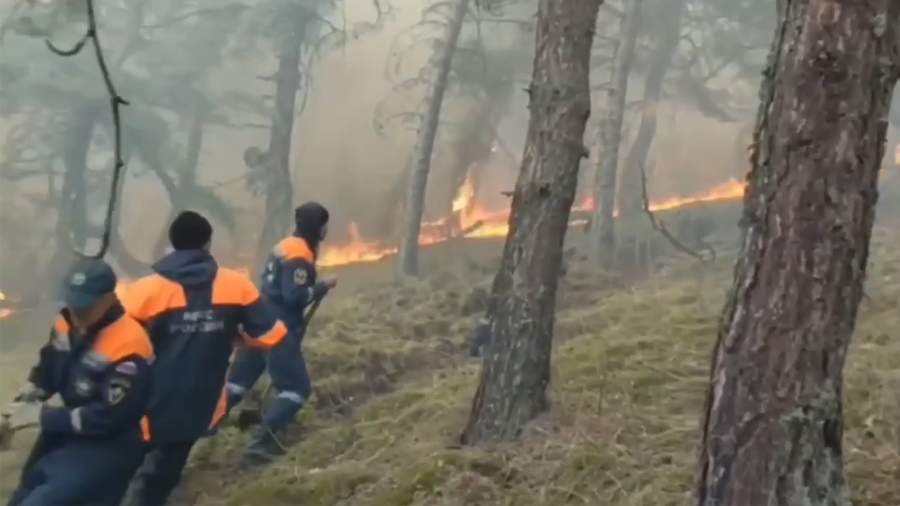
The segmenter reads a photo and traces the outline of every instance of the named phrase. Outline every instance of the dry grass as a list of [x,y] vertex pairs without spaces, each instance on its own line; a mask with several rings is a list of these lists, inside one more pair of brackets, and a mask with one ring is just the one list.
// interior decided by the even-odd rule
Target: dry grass
[[[472,294],[489,282],[488,270],[473,272],[470,264],[447,265],[430,279],[398,289],[380,282],[330,302],[317,318],[306,346],[316,389],[316,401],[304,412],[289,455],[267,470],[248,476],[235,476],[234,463],[247,438],[233,427],[202,443],[195,454],[179,504],[219,505],[458,506],[496,505],[523,506],[588,505],[668,506],[690,504],[700,412],[707,379],[709,358],[724,294],[731,282],[731,258],[706,268],[676,263],[666,273],[624,289],[615,279],[587,275],[575,265],[567,278],[558,325],[552,391],[553,410],[533,424],[520,443],[479,449],[459,449],[456,444],[477,380],[479,362],[465,358],[464,338],[475,317]],[[896,302],[900,297],[900,236],[882,231],[877,236],[869,285],[846,369],[846,411],[845,456],[856,505],[895,506],[900,503],[900,458],[898,454],[900,407],[900,342],[895,334],[900,320]]]
[[[573,272],[560,317],[552,388],[553,410],[534,424],[520,443],[481,449],[459,449],[456,444],[477,378],[479,364],[463,359],[461,341],[470,320],[458,321],[459,284],[443,279],[440,290],[423,283],[402,294],[364,294],[331,313],[342,317],[328,322],[311,345],[313,366],[329,392],[352,390],[358,395],[340,415],[333,414],[326,401],[304,414],[302,433],[290,456],[262,474],[219,485],[210,477],[228,475],[230,467],[210,464],[233,461],[244,437],[232,429],[225,442],[212,440],[200,453],[195,470],[192,500],[197,504],[415,506],[608,504],[638,506],[690,504],[700,412],[707,379],[709,357],[724,293],[732,279],[730,258],[702,271],[691,265],[674,266],[668,274],[627,289],[600,293],[594,280]],[[900,237],[879,233],[870,284],[846,370],[846,462],[856,504],[883,506],[900,504],[898,443],[900,344],[892,333],[900,322],[895,301],[900,297],[900,256],[892,252]],[[379,363],[393,371],[377,391],[361,391],[353,378],[359,369],[380,368]],[[389,307],[408,296],[416,303],[400,318]],[[346,342],[335,339],[337,327],[353,338]],[[351,387],[339,387],[349,372]]]

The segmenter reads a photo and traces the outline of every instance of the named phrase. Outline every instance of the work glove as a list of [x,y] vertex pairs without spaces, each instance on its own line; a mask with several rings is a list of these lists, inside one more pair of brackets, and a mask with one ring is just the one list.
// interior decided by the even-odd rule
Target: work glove
[[43,400],[46,396],[46,392],[41,389],[31,382],[30,381],[21,386],[14,398],[14,402],[38,402]]
[[312,300],[315,301],[322,299],[336,284],[329,281],[320,281],[315,284],[311,289]]
[[38,402],[11,402],[0,415],[6,420],[10,429],[14,431],[29,427],[38,426],[40,422],[41,413],[43,408],[43,404]]

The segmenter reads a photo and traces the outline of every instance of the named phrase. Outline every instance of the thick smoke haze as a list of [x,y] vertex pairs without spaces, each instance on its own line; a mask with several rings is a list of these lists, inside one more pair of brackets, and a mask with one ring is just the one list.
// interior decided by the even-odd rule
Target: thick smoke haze
[[[373,125],[380,112],[413,112],[422,105],[422,86],[399,94],[394,89],[398,81],[415,76],[431,55],[433,38],[422,38],[394,70],[392,54],[409,30],[422,18],[423,1],[393,0],[391,13],[372,29],[376,16],[372,0],[347,0],[328,20],[348,33],[345,43],[323,47],[301,71],[309,76],[299,94],[290,163],[295,203],[315,199],[332,209],[332,242],[348,241],[348,227],[355,222],[365,238],[396,242],[396,187],[409,160],[416,132],[395,120],[379,135]],[[129,77],[113,73],[123,96],[134,100],[123,112],[126,146],[151,146],[144,117],[151,110],[167,122],[173,137],[159,155],[166,164],[162,169],[173,173],[189,138],[185,119],[145,101],[148,91],[172,85],[172,75],[190,75],[191,69],[210,67],[198,87],[208,93],[230,125],[209,123],[205,128],[196,176],[198,185],[210,189],[231,207],[237,226],[233,234],[217,220],[214,249],[227,263],[249,264],[263,223],[264,199],[248,190],[244,152],[249,148],[267,149],[271,117],[264,112],[252,112],[232,96],[267,97],[271,107],[277,61],[274,45],[259,29],[252,49],[245,38],[221,36],[231,30],[236,17],[191,19],[165,33],[142,29],[145,45],[123,66]],[[651,197],[690,196],[731,179],[741,179],[747,170],[746,153],[754,117],[758,80],[724,73],[714,85],[731,90],[732,117],[728,122],[711,118],[670,90],[656,106],[659,124],[647,167]],[[516,50],[526,54],[516,64],[494,139],[480,139],[494,145],[493,154],[477,161],[477,200],[487,208],[501,209],[509,203],[500,193],[513,187],[528,124],[528,88],[532,33],[515,25],[466,23],[462,39],[468,45],[479,35],[487,53]],[[22,266],[48,262],[55,248],[56,216],[34,202],[47,198],[47,178],[5,178],[0,189],[2,214],[8,218],[0,223],[0,287],[27,284],[29,279]],[[141,157],[130,157],[119,206],[120,228],[128,253],[144,265],[151,262],[170,213],[169,194]],[[29,71],[28,83],[58,85],[70,92],[53,105],[75,109],[89,97],[103,98],[103,88],[91,54],[65,60],[47,51],[41,39],[7,34],[0,50],[0,77],[26,60],[38,71]],[[479,110],[461,89],[452,91],[445,102],[430,179],[426,221],[444,216],[459,185],[460,150],[455,142],[465,128],[458,125]],[[88,220],[94,224],[102,221],[111,164],[110,143],[105,131],[96,132],[88,156]],[[101,10],[101,29],[111,54],[130,41],[126,1]],[[644,62],[640,62],[629,88],[629,109],[625,120],[624,147],[632,143],[639,120]],[[604,92],[597,87],[586,142],[596,156],[597,111],[604,106]],[[7,139],[13,126],[19,126],[33,108],[10,114],[0,111],[0,136]],[[533,20],[535,2],[519,2],[507,8],[508,19]],[[50,140],[41,131],[12,143],[41,151]],[[581,181],[583,195],[589,195],[596,161],[584,160]],[[60,85],[62,69],[80,69],[81,78]],[[76,40],[78,23],[54,36],[54,40]],[[68,125],[52,142],[61,142],[78,132],[78,125]],[[58,189],[64,168],[59,159],[53,161]],[[11,156],[9,143],[0,148],[0,159]],[[218,44],[229,46],[222,56],[210,50]],[[615,30],[615,23],[601,21],[599,30]],[[604,79],[603,70],[594,73],[597,84]],[[8,88],[8,100],[17,99],[16,92]],[[6,20],[11,3],[0,10]],[[241,11],[240,19],[245,20],[253,11]],[[762,55],[753,65],[762,69]],[[105,110],[100,121],[110,121]],[[212,53],[217,60],[202,59]]]

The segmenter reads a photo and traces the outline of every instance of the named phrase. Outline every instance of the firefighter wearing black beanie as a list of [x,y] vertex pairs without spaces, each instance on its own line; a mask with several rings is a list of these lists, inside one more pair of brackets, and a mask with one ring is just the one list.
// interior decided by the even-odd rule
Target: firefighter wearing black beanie
[[173,250],[153,265],[154,273],[132,282],[123,292],[122,302],[128,312],[148,328],[156,353],[152,374],[152,387],[147,416],[150,442],[146,464],[139,472],[127,504],[154,505],[166,504],[169,496],[177,485],[193,445],[219,423],[225,414],[220,401],[236,337],[245,343],[267,349],[277,346],[287,336],[287,329],[264,300],[250,279],[237,271],[219,266],[210,251],[212,227],[207,219],[192,210],[179,213],[169,227],[168,234]]
[[177,216],[170,226],[168,234],[170,242],[174,250],[178,251],[185,250],[208,249],[210,243],[213,230],[211,225],[207,219],[198,213],[191,211],[184,211]]

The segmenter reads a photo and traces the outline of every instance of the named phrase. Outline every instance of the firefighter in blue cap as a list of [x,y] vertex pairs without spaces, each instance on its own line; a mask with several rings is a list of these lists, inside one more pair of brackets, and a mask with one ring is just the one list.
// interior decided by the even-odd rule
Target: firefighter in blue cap
[[[126,314],[115,293],[116,277],[109,265],[101,260],[80,260],[67,275],[64,288],[64,305],[50,333],[49,340],[40,351],[38,363],[32,368],[27,382],[3,414],[13,431],[32,426],[41,429],[38,441],[23,471],[20,484],[9,501],[9,506],[37,506],[60,505],[111,506],[119,504],[131,478],[141,463],[146,435],[146,411],[149,393],[149,375],[153,354],[151,342],[141,325]],[[52,406],[44,401],[57,394],[62,398],[62,406]]]
[[267,368],[273,384],[279,393],[265,414],[261,425],[252,436],[251,442],[242,459],[242,466],[247,467],[267,463],[285,451],[277,435],[291,423],[311,394],[311,385],[301,348],[305,329],[304,310],[324,297],[336,284],[336,280],[318,280],[315,264],[320,243],[326,238],[329,213],[321,204],[308,202],[295,209],[295,232],[277,244],[268,258],[262,277],[262,295],[276,308],[278,315],[288,328],[288,336],[267,354],[255,349],[244,348],[238,351],[226,385],[229,410],[239,403]]

